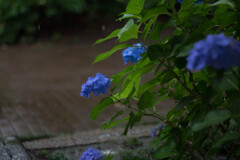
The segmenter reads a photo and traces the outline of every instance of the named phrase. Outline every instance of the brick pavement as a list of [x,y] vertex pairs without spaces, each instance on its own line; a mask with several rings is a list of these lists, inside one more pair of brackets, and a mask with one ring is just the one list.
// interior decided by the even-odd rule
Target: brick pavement
[[[15,137],[10,136],[0,141],[0,160],[29,160],[31,159],[29,154],[31,150],[52,149],[50,150],[61,148],[72,150],[72,147],[81,146],[87,146],[93,144],[102,144],[106,142],[121,141],[124,139],[120,136],[123,131],[125,129],[121,127],[117,128],[106,130],[105,131],[97,129],[89,131],[77,132],[70,134],[63,135],[51,138],[46,138],[37,140],[29,141],[24,142],[23,144]],[[128,135],[123,138],[134,137],[139,137],[137,138],[146,137],[151,137],[151,129],[155,125],[139,125],[141,126],[136,126],[132,129],[129,130]]]
[[7,137],[4,141],[0,141],[0,159],[3,160],[30,160],[30,158],[28,154],[20,142],[14,137]]
[[[110,106],[95,122],[89,118],[91,110],[100,100],[103,96],[98,97],[92,96],[88,99],[79,96],[81,88],[81,84],[85,82],[89,76],[94,76],[98,71],[109,77],[121,70],[125,67],[120,52],[116,53],[109,59],[92,66],[93,59],[99,54],[107,51],[115,45],[116,41],[109,41],[100,45],[92,46],[95,40],[104,36],[91,32],[87,32],[80,38],[80,42],[76,44],[68,43],[64,42],[60,43],[55,43],[41,42],[30,45],[19,45],[11,47],[4,47],[0,48],[0,137],[5,137],[14,135],[21,136],[51,134],[58,134],[77,131],[83,131],[100,128],[102,122],[107,120],[114,113],[123,107]],[[160,109],[163,114],[172,107],[172,102],[163,102]]]
[[[89,117],[92,107],[100,101],[100,98],[92,96],[88,100],[79,96],[81,88],[81,84],[85,82],[89,76],[94,76],[98,71],[109,76],[120,69],[120,64],[108,62],[106,65],[101,64],[94,66],[90,65],[97,53],[107,50],[106,46],[101,46],[96,48],[81,44],[62,46],[59,44],[51,45],[47,48],[45,43],[43,46],[23,47],[16,47],[0,51],[0,133],[0,137],[4,137],[12,135],[20,135],[18,136],[45,134],[46,133],[58,134],[64,132],[72,132],[76,130],[86,130],[95,128],[100,126],[100,122],[90,120]],[[114,108],[110,108],[104,115],[100,117],[100,121],[106,120],[113,112]],[[89,54],[83,57],[83,51]]]

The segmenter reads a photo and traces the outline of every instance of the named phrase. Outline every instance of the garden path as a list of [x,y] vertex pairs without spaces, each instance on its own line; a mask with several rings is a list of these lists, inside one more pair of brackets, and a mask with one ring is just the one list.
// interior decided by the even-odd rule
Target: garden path
[[[77,43],[63,41],[58,43],[48,42],[39,42],[29,45],[17,45],[8,47],[3,45],[0,50],[0,138],[3,137],[15,135],[21,136],[34,135],[53,134],[94,129],[101,127],[100,123],[106,120],[117,110],[119,106],[115,106],[111,107],[102,114],[97,121],[93,121],[89,117],[92,107],[98,103],[103,96],[95,97],[93,95],[88,99],[79,96],[81,88],[81,84],[85,82],[89,76],[94,76],[98,71],[110,77],[110,75],[116,73],[125,67],[120,53],[115,54],[109,59],[94,65],[92,65],[93,60],[98,54],[106,51],[115,45],[116,41],[109,41],[100,45],[92,46],[95,40],[106,35],[88,31],[82,35]],[[167,101],[161,110],[165,113],[171,105]]]

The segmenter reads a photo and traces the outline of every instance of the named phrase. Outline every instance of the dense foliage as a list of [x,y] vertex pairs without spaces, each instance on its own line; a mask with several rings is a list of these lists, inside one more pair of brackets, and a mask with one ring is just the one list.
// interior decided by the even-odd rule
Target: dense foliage
[[[149,159],[221,159],[240,159],[240,67],[240,0],[204,0],[200,1],[188,0],[150,0],[146,1],[142,0],[131,0],[127,6],[126,10],[119,19],[125,22],[125,26],[112,32],[108,37],[98,40],[96,44],[115,37],[121,43],[108,52],[101,54],[95,59],[94,64],[109,57],[118,50],[129,47],[134,46],[128,43],[122,43],[134,38],[143,45],[136,47],[145,47],[146,51],[140,54],[142,58],[138,58],[138,62],[128,67],[110,78],[113,85],[108,97],[104,98],[99,105],[94,107],[90,116],[92,119],[96,119],[101,112],[107,107],[115,103],[120,103],[126,107],[118,112],[107,122],[103,123],[103,128],[107,129],[126,121],[126,125],[123,135],[127,135],[128,129],[132,128],[136,123],[140,122],[143,116],[150,116],[154,117],[165,126],[160,125],[152,130],[152,136],[155,138],[157,150],[149,156]],[[171,109],[165,117],[157,112],[160,110],[158,103],[166,99],[172,99],[176,101],[176,106]],[[150,80],[146,82],[140,80],[147,74]],[[124,112],[129,112],[129,116],[124,117]]]
[[[38,26],[36,23],[41,19],[46,20],[52,18],[58,18],[67,14],[78,15],[85,13],[90,17],[96,17],[99,11],[105,11],[106,13],[115,15],[119,13],[115,13],[121,11],[125,4],[125,0],[116,0],[112,1],[102,0],[66,0],[18,0],[20,1],[12,0],[0,0],[0,43],[11,43],[15,42],[19,38],[24,36],[29,38],[33,37],[34,33],[36,33]],[[115,6],[113,11],[112,6]]]

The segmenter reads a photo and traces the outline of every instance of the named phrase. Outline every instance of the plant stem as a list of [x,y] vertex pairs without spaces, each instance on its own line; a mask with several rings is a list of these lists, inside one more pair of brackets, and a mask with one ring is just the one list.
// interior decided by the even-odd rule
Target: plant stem
[[173,75],[184,88],[190,93],[196,96],[197,97],[202,96],[197,93],[193,91],[187,87],[186,83],[184,83],[181,79],[177,74],[177,73],[174,72],[169,61],[168,60],[167,64],[163,65],[171,72],[172,72]]
[[189,71],[189,78],[192,83],[193,87],[195,92],[199,94],[199,92],[194,82],[192,72]]
[[113,96],[114,95],[109,94],[110,96],[110,97],[114,98],[117,102],[128,107],[128,108],[143,114],[143,115],[148,116],[154,117],[167,124],[168,125],[175,127],[174,126],[170,121],[168,121],[156,113],[155,112],[153,113],[147,113],[143,112],[140,110],[133,107],[129,104],[125,104],[120,101],[120,100]]
[[176,73],[172,70],[170,70],[173,74],[173,75],[185,89],[190,93],[198,97],[201,96],[199,94],[194,92],[190,89],[187,87],[187,86]]

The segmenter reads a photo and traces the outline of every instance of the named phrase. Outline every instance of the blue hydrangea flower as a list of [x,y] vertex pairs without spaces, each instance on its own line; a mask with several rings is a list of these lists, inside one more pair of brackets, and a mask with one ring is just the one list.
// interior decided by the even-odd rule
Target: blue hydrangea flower
[[103,156],[99,150],[94,149],[90,147],[89,146],[88,150],[85,151],[81,156],[80,160],[103,160]]
[[187,69],[193,71],[193,70],[197,71],[202,69],[206,67],[207,65],[212,67],[216,69],[228,69],[232,66],[237,65],[235,66],[240,66],[240,42],[233,39],[235,38],[231,37],[227,37],[222,33],[220,34],[212,35],[208,35],[206,39],[199,41],[198,42],[194,44],[194,48],[190,51],[190,55],[187,58]]
[[100,73],[98,73],[97,72],[96,77],[89,77],[86,83],[83,84],[82,87],[80,95],[85,97],[88,98],[91,93],[92,91],[96,97],[97,96],[101,93],[106,94],[108,89],[110,86],[110,79],[109,79],[105,76]]
[[140,43],[136,43],[138,44],[134,44],[133,47],[129,47],[122,52],[123,58],[123,59],[126,65],[129,61],[135,63],[136,63],[142,58],[141,55],[142,53],[146,52],[146,48],[142,46],[142,44]]
[[158,131],[164,130],[166,128],[166,124],[158,124],[156,127],[152,128],[151,132],[152,138],[156,137]]
[[155,127],[153,128],[152,128],[151,132],[152,138],[156,137],[157,133],[157,131]]
[[[198,0],[193,3],[195,4],[201,4],[203,2],[200,0]],[[179,3],[182,3],[183,0],[178,0]]]

